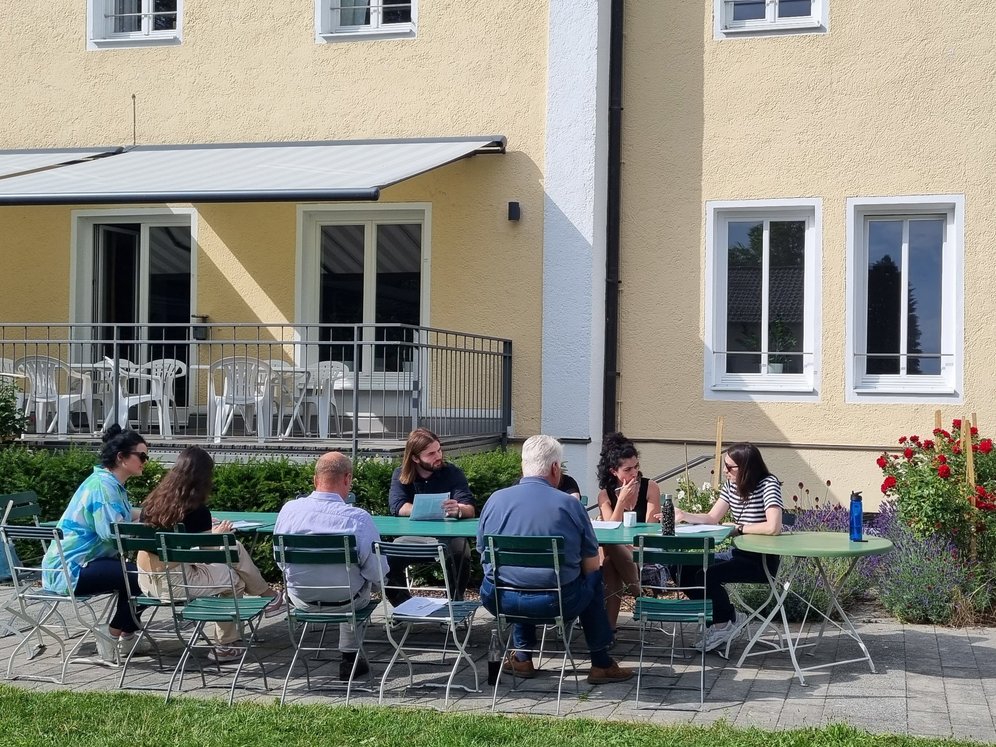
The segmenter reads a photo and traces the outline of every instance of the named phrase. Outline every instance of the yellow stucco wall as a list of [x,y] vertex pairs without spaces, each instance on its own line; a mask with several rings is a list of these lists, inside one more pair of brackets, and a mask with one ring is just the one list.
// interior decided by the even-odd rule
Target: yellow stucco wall
[[[996,359],[996,331],[989,320],[994,309],[989,272],[996,193],[991,186],[996,134],[989,103],[996,92],[990,64],[996,43],[987,31],[983,6],[950,7],[941,15],[933,5],[910,1],[890,4],[887,15],[878,3],[830,2],[830,33],[714,41],[712,2],[676,3],[635,0],[627,3],[624,91],[620,426],[633,439],[713,439],[717,416],[724,415],[726,441],[749,439],[768,444],[764,453],[787,485],[819,485],[829,478],[839,498],[855,487],[877,501],[881,476],[874,464],[876,452],[906,433],[930,433],[935,405],[844,404],[845,226],[847,197],[963,193],[965,197],[965,404],[942,407],[945,421],[976,411],[984,432],[996,431],[992,376]],[[817,403],[703,401],[705,201],[816,197],[823,199],[822,329],[821,400]],[[643,446],[645,471],[652,475],[684,460],[682,447],[648,443]]]
[[[509,138],[509,153],[464,160],[383,191],[381,201],[432,203],[431,324],[438,327],[513,338],[515,423],[522,433],[533,433],[539,424],[540,329],[546,46],[546,4],[521,0],[503,4],[501,24],[494,23],[494,6],[481,0],[421,3],[417,39],[315,44],[312,0],[224,4],[185,0],[182,46],[85,51],[85,2],[54,15],[40,6],[0,6],[0,23],[19,30],[1,43],[10,66],[0,82],[0,148],[126,145],[132,142],[132,93],[136,95],[138,143],[247,142],[503,134]],[[291,204],[199,205],[197,309],[218,321],[292,321],[294,317],[295,206]],[[66,320],[68,307],[70,208],[0,208],[0,251],[24,273],[0,280],[0,321]],[[523,219],[516,224],[505,220],[506,202],[521,202]]]

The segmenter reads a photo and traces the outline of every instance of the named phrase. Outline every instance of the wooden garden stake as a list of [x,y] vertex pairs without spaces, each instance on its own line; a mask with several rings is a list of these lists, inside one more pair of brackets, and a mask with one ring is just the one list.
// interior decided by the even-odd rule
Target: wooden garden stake
[[712,484],[714,489],[720,489],[723,472],[722,468],[723,452],[722,448],[723,442],[723,431],[724,419],[722,415],[717,418],[715,452],[715,466]]
[[[972,448],[972,441],[970,421],[966,418],[962,422],[962,447],[966,462],[966,479],[969,491],[969,502],[973,509],[976,507],[977,493],[976,494],[974,459],[974,454]],[[970,535],[970,558],[974,562],[976,558],[976,536],[973,530]]]

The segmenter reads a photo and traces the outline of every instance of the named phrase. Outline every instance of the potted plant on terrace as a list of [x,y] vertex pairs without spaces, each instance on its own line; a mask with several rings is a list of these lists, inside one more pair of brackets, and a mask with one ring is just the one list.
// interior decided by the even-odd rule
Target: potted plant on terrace
[[779,374],[783,372],[784,365],[790,362],[792,356],[782,354],[797,352],[797,339],[793,333],[791,327],[781,319],[777,319],[770,325],[769,336],[769,348],[767,373]]

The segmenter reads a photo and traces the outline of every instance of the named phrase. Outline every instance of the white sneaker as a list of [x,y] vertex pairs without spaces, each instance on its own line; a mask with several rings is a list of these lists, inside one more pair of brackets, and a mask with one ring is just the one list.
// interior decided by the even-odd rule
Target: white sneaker
[[94,633],[98,657],[108,663],[116,665],[119,661],[118,654],[118,638],[110,633],[110,627],[107,623],[95,625]]
[[122,634],[118,640],[118,646],[119,654],[122,660],[126,659],[130,653],[134,656],[145,656],[153,654],[153,646],[147,637],[142,637],[137,633],[133,633],[128,635]]
[[699,642],[696,648],[703,649],[707,652],[715,649],[725,644],[735,630],[734,623],[727,623],[721,626],[716,624],[706,629],[704,640]]
[[283,591],[278,591],[275,595],[272,600],[264,609],[264,614],[265,618],[272,618],[285,612],[287,608],[287,602],[286,597]]

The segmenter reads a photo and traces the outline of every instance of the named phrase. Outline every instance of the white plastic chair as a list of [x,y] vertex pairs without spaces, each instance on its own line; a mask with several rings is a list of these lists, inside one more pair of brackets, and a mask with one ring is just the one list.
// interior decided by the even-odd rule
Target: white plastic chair
[[212,363],[209,370],[209,426],[215,439],[220,439],[231,428],[236,410],[240,412],[244,420],[247,433],[255,433],[254,420],[258,421],[257,425],[260,437],[265,438],[269,436],[273,397],[272,372],[269,364],[256,358],[241,356],[234,356],[220,359]]
[[[23,374],[28,383],[28,390],[25,395],[25,416],[33,410],[35,414],[35,431],[40,432],[64,434],[68,432],[70,410],[81,409],[86,413],[89,429],[94,430],[92,381],[89,372],[77,372],[62,360],[50,356],[28,355],[17,359],[14,363],[14,372]],[[49,422],[49,405],[55,405],[56,417]]]
[[141,372],[156,378],[161,382],[163,403],[157,408],[161,411],[165,408],[169,408],[169,417],[172,425],[178,422],[175,388],[176,379],[187,376],[187,366],[183,361],[172,358],[162,358],[153,360],[140,367]]
[[269,363],[273,376],[274,395],[277,408],[277,429],[279,433],[285,418],[287,418],[287,425],[282,434],[285,438],[291,435],[296,421],[302,433],[307,433],[307,429],[302,418],[302,405],[312,377],[311,371],[297,368],[292,364],[280,359],[270,359]]
[[[23,377],[15,371],[13,358],[0,358],[0,374],[8,374],[1,378],[14,384]],[[22,412],[25,404],[24,397],[24,393],[20,387],[16,387],[16,409]]]
[[[312,406],[317,412],[319,436],[323,440],[329,438],[329,418],[334,415],[337,436],[342,434],[340,415],[336,400],[336,382],[347,380],[351,370],[343,363],[338,361],[323,361],[309,366],[310,378],[310,387],[302,402],[302,409],[306,422],[310,425],[310,410]],[[310,426],[306,432],[310,433]]]
[[[172,428],[164,381],[161,377],[143,371],[142,367],[125,359],[118,359],[116,363],[111,358],[105,357],[105,363],[108,367],[112,383],[117,367],[118,388],[116,397],[117,401],[117,423],[123,429],[129,425],[129,415],[131,408],[147,404],[156,404],[158,412],[158,422],[160,433],[164,438],[172,437]],[[105,414],[104,431],[111,425],[109,412]]]

